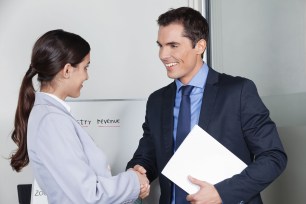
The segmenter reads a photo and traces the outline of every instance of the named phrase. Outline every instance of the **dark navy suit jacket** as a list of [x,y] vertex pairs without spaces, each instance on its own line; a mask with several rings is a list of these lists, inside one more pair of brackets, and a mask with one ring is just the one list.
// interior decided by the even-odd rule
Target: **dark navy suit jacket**
[[[258,94],[255,84],[249,79],[221,74],[209,68],[208,78],[205,87],[199,121],[198,125],[201,127],[243,161],[249,166],[240,173],[219,183],[215,184],[224,204],[236,204],[241,203],[258,204],[262,203],[260,192],[281,174],[285,168],[287,163],[287,157],[285,153],[277,131],[275,123],[270,119],[268,110],[263,103]],[[138,164],[142,165],[147,171],[148,178],[152,181],[159,176],[161,192],[160,204],[170,204],[171,200],[171,181],[161,174],[161,172],[173,154],[173,108],[175,99],[176,85],[174,82],[156,91],[149,96],[147,103],[145,121],[143,125],[143,137],[139,140],[139,145],[133,157],[126,167],[128,168]]]

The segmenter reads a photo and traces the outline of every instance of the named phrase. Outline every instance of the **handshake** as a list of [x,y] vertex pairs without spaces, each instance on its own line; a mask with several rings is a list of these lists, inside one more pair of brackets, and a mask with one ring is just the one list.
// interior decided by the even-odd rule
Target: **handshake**
[[149,181],[146,175],[146,171],[143,167],[139,165],[135,165],[134,168],[130,168],[129,170],[133,170],[137,175],[139,180],[140,186],[140,190],[139,197],[142,199],[146,198],[149,195],[150,191],[150,186]]

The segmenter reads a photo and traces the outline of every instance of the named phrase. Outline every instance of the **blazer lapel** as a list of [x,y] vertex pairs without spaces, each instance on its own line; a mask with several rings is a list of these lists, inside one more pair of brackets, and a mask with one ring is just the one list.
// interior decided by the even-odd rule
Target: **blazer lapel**
[[212,116],[212,112],[214,108],[214,105],[216,97],[218,91],[218,87],[216,84],[218,81],[219,73],[215,71],[211,68],[209,68],[209,70],[206,83],[203,95],[201,110],[199,120],[199,126],[203,128],[205,130],[207,130],[208,126]]
[[[169,160],[173,154],[173,110],[175,98],[176,90],[176,85],[174,81],[167,87],[165,89],[162,96],[163,97],[162,104],[162,133],[161,138],[165,148],[165,161]],[[217,83],[218,81],[219,73],[215,71],[211,68],[209,68],[209,72],[205,86],[205,90],[204,90],[199,121],[199,126],[206,130],[207,130],[209,123],[211,119],[215,101],[217,95],[218,89]]]
[[176,88],[176,84],[173,82],[167,87],[165,89],[162,96],[163,97],[162,104],[162,138],[161,138],[164,144],[165,150],[164,148],[165,154],[165,160],[163,161],[168,161],[171,157],[173,154],[173,110],[175,98]]

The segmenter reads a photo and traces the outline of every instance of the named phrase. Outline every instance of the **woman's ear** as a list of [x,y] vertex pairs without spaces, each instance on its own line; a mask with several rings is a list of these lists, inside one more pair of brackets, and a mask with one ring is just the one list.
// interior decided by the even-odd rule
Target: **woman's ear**
[[64,67],[61,72],[62,72],[62,74],[63,78],[68,79],[69,79],[71,74],[73,70],[73,66],[72,68],[71,64],[67,63]]
[[198,41],[195,48],[196,48],[197,54],[201,54],[200,55],[204,53],[207,45],[206,46],[206,41],[203,39],[202,39]]

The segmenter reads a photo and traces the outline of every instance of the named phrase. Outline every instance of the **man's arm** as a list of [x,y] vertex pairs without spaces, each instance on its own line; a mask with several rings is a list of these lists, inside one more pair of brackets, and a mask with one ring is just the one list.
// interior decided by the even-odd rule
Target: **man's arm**
[[[143,130],[143,137],[140,139],[138,147],[135,152],[132,159],[128,162],[126,169],[130,168],[134,168],[137,165],[141,166],[146,172],[146,174],[151,183],[155,178],[157,178],[158,174],[156,166],[156,162],[154,145],[151,136],[148,119],[147,118],[147,112],[146,110],[146,114],[145,121],[142,126]],[[148,109],[148,103],[147,105],[147,109]]]
[[287,157],[285,153],[277,131],[276,126],[269,116],[269,112],[259,97],[255,84],[249,80],[244,80],[241,92],[241,109],[240,107],[241,126],[244,137],[244,139],[249,150],[254,156],[253,162],[243,171],[239,174],[235,175],[231,178],[225,180],[215,185],[215,187],[219,193],[224,203],[239,203],[242,201],[246,203],[259,193],[276,179],[285,169],[287,162]]

